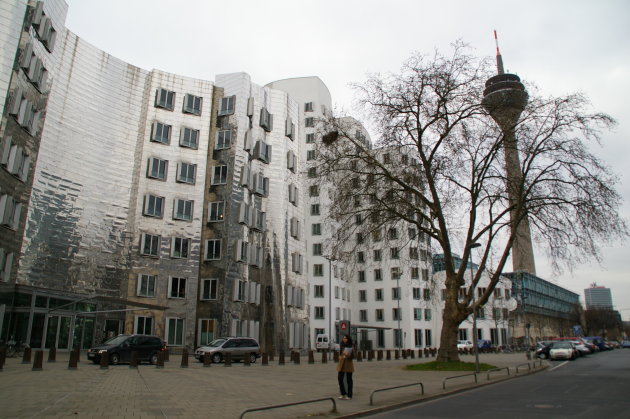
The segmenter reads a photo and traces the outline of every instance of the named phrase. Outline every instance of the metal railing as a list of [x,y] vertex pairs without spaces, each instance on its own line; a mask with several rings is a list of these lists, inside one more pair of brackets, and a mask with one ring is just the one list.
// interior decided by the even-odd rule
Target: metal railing
[[269,410],[279,408],[299,405],[319,402],[328,400],[332,401],[333,405],[333,410],[332,408],[331,413],[337,412],[336,407],[336,403],[333,397],[326,397],[325,398],[315,399],[295,402],[283,404],[274,405],[258,407],[246,409],[242,411],[239,417],[241,419],[249,412]]
[[499,368],[494,368],[487,371],[487,381],[491,380],[490,379],[490,373],[493,372],[497,372],[505,369],[507,372],[508,377],[510,374],[509,367],[501,367]]
[[525,364],[520,364],[516,366],[516,372],[518,375],[519,369],[520,367],[527,366],[529,371],[531,371],[531,367],[530,363],[523,363]]
[[443,383],[443,389],[447,388],[446,387],[446,381],[450,379],[453,379],[468,376],[474,376],[475,382],[476,385],[478,381],[477,378],[477,373],[467,373],[469,374],[465,374],[454,376],[452,376],[444,378]]
[[424,395],[424,386],[422,382],[418,382],[416,383],[402,385],[384,388],[377,389],[373,391],[370,395],[370,405],[373,405],[373,398],[374,394],[378,392],[385,391],[402,388],[420,385],[421,389],[421,395]]

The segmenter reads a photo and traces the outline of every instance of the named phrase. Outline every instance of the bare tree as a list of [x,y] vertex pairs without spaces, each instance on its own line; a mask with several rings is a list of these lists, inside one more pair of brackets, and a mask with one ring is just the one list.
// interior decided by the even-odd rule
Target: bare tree
[[[491,75],[490,60],[471,57],[462,43],[455,43],[449,57],[437,52],[431,57],[413,55],[403,66],[399,74],[370,76],[366,82],[355,86],[361,107],[378,137],[374,148],[369,147],[353,119],[332,117],[322,123],[324,135],[318,149],[318,171],[323,180],[335,184],[330,191],[332,221],[339,226],[333,245],[340,254],[349,250],[349,238],[359,233],[366,238],[395,226],[414,225],[420,235],[430,241],[435,251],[443,253],[446,273],[445,308],[438,361],[458,360],[456,347],[458,327],[476,308],[486,304],[506,267],[519,224],[528,221],[534,241],[545,249],[558,268],[590,258],[599,258],[600,243],[628,236],[627,226],[618,213],[620,197],[615,188],[618,179],[587,147],[587,143],[599,143],[601,130],[609,129],[615,122],[610,116],[590,111],[587,99],[579,93],[558,98],[543,98],[530,92],[529,101],[513,129],[519,143],[509,143],[482,103],[484,83]],[[472,244],[480,243],[479,266],[470,285],[465,283],[466,263],[458,264],[456,252],[461,252],[461,260],[468,262]],[[505,154],[508,147],[517,147],[522,177],[507,176]],[[482,296],[477,296],[474,291],[484,272],[489,273],[490,280]],[[458,300],[458,290],[467,286],[465,298]]]

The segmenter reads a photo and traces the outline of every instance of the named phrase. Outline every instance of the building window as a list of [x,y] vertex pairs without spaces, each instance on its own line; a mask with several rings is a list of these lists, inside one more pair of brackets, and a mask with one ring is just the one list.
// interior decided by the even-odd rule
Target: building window
[[307,172],[307,176],[310,178],[316,178],[317,176],[317,168],[315,167],[310,167]]
[[380,329],[378,329],[377,332],[377,346],[381,348],[385,347],[385,335],[384,330]]
[[375,289],[375,301],[383,301],[383,289]]
[[221,103],[219,112],[219,116],[229,115],[234,113],[235,109],[235,96],[228,96],[230,97],[225,97],[221,98]]
[[141,240],[141,255],[152,256],[156,257],[159,256],[160,235],[155,235],[147,234],[143,233]]
[[315,319],[325,319],[325,314],[324,316],[325,311],[323,306],[315,306],[314,309],[314,315]]
[[393,259],[399,259],[399,251],[398,247],[393,247],[391,248],[390,249],[390,258]]
[[401,278],[402,274],[402,272],[399,267],[392,267],[391,270],[391,274],[392,280],[397,280]]
[[134,329],[136,334],[142,334],[153,335],[153,317],[137,316],[135,318],[135,325]]
[[313,112],[313,102],[308,102],[304,104],[304,111],[307,112]]
[[432,317],[431,314],[431,309],[424,309],[424,317],[425,321],[430,321]]
[[414,329],[414,343],[416,347],[421,347],[422,345],[422,329]]
[[217,134],[217,140],[215,145],[215,149],[220,150],[222,149],[226,149],[230,148],[231,144],[232,130],[220,130]]
[[221,259],[221,239],[211,239],[206,241],[206,247],[205,260],[217,260]]
[[166,332],[167,338],[167,344],[170,346],[184,346],[184,319],[178,318],[167,318],[167,328]]
[[190,200],[179,199],[175,199],[174,204],[174,208],[173,219],[178,220],[183,220],[188,221],[192,220],[193,213],[194,201]]
[[372,240],[375,242],[380,242],[382,238],[381,234],[381,230],[379,229],[372,231]]
[[308,117],[306,118],[305,119],[305,127],[314,127],[315,123],[315,119],[312,117]]
[[384,313],[383,309],[375,309],[375,320],[380,322],[384,321]]
[[432,334],[430,329],[426,329],[425,332],[425,345],[426,347],[430,347],[432,344]]
[[402,320],[401,315],[401,309],[399,308],[393,308],[392,310],[393,320]]
[[228,165],[222,165],[218,166],[214,166],[213,168],[211,185],[222,185],[227,184],[228,169]]
[[365,282],[366,280],[366,278],[365,271],[361,270],[362,271],[358,271],[358,282]]
[[220,222],[224,221],[224,217],[225,201],[215,201],[208,204],[208,222]]
[[175,298],[182,299],[186,297],[186,285],[187,279],[179,277],[171,277],[169,284],[169,298]]
[[423,300],[428,301],[431,299],[431,293],[430,289],[426,288],[424,288],[423,291]]
[[377,281],[382,281],[382,270],[380,269],[375,269],[374,272],[374,280]]
[[388,232],[388,236],[390,240],[398,239],[398,232],[396,228],[390,228]]
[[382,253],[381,249],[374,249],[373,253],[373,257],[374,261],[381,261],[382,259]]
[[321,256],[322,254],[322,244],[320,243],[314,243],[313,246],[313,255],[316,256]]
[[170,144],[170,137],[172,128],[171,125],[164,124],[159,122],[154,122],[153,124],[151,136],[151,141],[160,143],[165,144]]
[[155,297],[156,286],[156,282],[157,278],[155,275],[149,275],[141,274],[138,276],[137,287],[137,296],[146,297]]
[[186,94],[184,99],[183,110],[181,110],[185,113],[196,115],[200,115],[202,107],[202,98],[191,94]]
[[362,225],[363,223],[363,219],[362,214],[355,214],[355,224],[358,225]]
[[190,148],[197,149],[199,142],[199,130],[194,129],[186,127],[181,129],[180,140],[180,146]]
[[428,281],[429,277],[429,274],[428,269],[424,268],[423,270],[422,268],[422,280],[427,281]]
[[166,180],[167,176],[168,166],[168,161],[157,158],[149,158],[148,161],[147,173],[147,177],[160,180]]
[[318,204],[311,204],[311,215],[318,216],[320,215],[320,205]]
[[422,309],[420,308],[414,308],[414,320],[422,320]]
[[185,238],[173,237],[171,245],[171,258],[188,258],[189,254],[190,244],[190,239]]
[[413,289],[412,287],[412,291],[413,299],[416,300],[420,300],[420,297],[421,293],[420,288],[414,287]]
[[318,185],[313,185],[309,186],[309,196],[312,197],[318,197],[319,195],[319,189]]
[[216,300],[218,297],[218,279],[202,279],[202,286],[200,298],[202,300]]
[[313,275],[319,277],[323,276],[323,264],[314,264],[313,267]]
[[485,312],[484,307],[478,307],[476,311],[476,315],[477,319],[485,319]]
[[484,287],[478,287],[477,290],[477,297],[480,298],[481,298],[486,291],[486,288]]
[[272,115],[268,112],[266,108],[261,108],[259,125],[267,132],[268,132],[272,131],[273,127],[273,115]]
[[307,154],[306,157],[307,161],[311,161],[315,160],[316,157],[315,150],[307,150]]
[[196,164],[186,163],[183,162],[178,164],[177,182],[183,183],[194,184],[195,182],[196,168]]
[[314,297],[317,298],[323,298],[324,296],[324,286],[322,285],[315,285],[314,288]]
[[365,261],[365,255],[363,251],[359,251],[358,253],[357,251],[357,262],[360,263],[364,263]]
[[367,291],[365,290],[359,290],[359,301],[362,302],[367,302]]
[[419,279],[419,268],[417,267],[411,267],[411,279]]
[[321,224],[319,223],[316,223],[312,224],[312,235],[321,235]]
[[172,111],[174,108],[175,96],[175,92],[171,91],[161,88],[156,90],[155,107],[166,109]]
[[367,310],[361,310],[359,311],[360,317],[360,321],[363,322],[367,322],[368,320],[368,315]]
[[401,292],[399,291],[401,291],[400,287],[393,287],[392,290],[392,300],[400,300],[401,296],[400,297]]
[[143,215],[148,216],[160,218],[163,216],[165,198],[157,196],[151,195],[146,195],[145,198]]
[[410,251],[409,256],[411,259],[415,259],[414,260],[419,258],[418,248],[414,247],[410,247],[409,250]]
[[314,143],[315,141],[315,134],[311,133],[307,134],[306,135],[306,143],[309,144]]

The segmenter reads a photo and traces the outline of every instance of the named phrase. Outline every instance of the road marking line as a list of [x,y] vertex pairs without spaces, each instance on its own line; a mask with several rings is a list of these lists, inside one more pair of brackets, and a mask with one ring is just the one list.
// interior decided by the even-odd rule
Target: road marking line
[[564,362],[550,369],[549,371],[552,371],[568,363],[568,361],[564,361]]

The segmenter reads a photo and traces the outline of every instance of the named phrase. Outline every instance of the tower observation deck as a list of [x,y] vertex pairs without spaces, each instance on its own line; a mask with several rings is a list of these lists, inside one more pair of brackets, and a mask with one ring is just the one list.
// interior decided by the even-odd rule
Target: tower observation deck
[[536,276],[533,248],[527,211],[522,200],[523,178],[515,129],[521,114],[528,102],[528,95],[518,76],[514,74],[505,73],[501,55],[497,44],[497,74],[486,81],[482,104],[501,129],[503,137],[508,198],[512,209],[510,213],[512,233],[514,237],[512,248],[512,259],[514,272],[523,271]]

